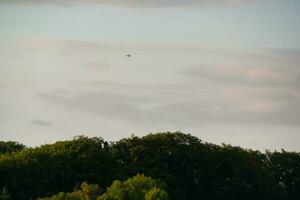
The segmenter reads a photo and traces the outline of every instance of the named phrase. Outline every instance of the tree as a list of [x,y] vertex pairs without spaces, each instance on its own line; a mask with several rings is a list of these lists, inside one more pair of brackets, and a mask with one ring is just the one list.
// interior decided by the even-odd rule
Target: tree
[[167,200],[168,198],[168,193],[167,195],[166,191],[156,188],[153,188],[149,190],[145,195],[145,200]]
[[51,197],[41,198],[37,199],[40,200],[97,200],[97,198],[101,196],[102,190],[98,185],[94,184],[89,184],[85,182],[83,182],[78,189],[75,189],[74,192],[69,193],[61,192]]
[[[74,187],[85,181],[94,184],[98,184],[100,188],[107,188],[105,195],[96,198],[109,198],[109,196],[117,196],[121,199],[127,199],[129,195],[126,186],[138,182],[134,177],[130,182],[115,181],[112,186],[113,180],[125,180],[137,174],[144,174],[158,180],[162,180],[166,185],[161,188],[155,184],[141,193],[139,189],[133,193],[140,198],[163,198],[165,192],[157,191],[163,189],[171,200],[193,200],[197,199],[216,200],[250,200],[254,199],[265,200],[279,200],[286,199],[293,200],[300,199],[300,154],[295,152],[269,152],[263,153],[229,145],[217,145],[206,143],[191,135],[178,132],[163,132],[165,133],[150,134],[143,137],[132,136],[113,143],[105,141],[101,138],[91,138],[80,136],[68,141],[62,141],[34,148],[26,148],[19,151],[6,151],[0,155],[0,188],[7,187],[10,192],[10,199],[26,200],[44,196],[50,196],[57,194],[57,198],[79,198],[73,191]],[[80,194],[85,190],[83,185]]]
[[287,199],[296,200],[300,199],[300,153],[292,152],[288,152],[283,150],[280,152],[276,151],[272,153],[267,151],[268,163],[269,171],[272,175],[275,181],[276,191],[277,196],[279,196],[283,199]]
[[0,154],[10,154],[14,152],[17,152],[22,150],[26,148],[25,147],[24,145],[17,142],[10,141],[4,142],[5,141],[0,141]]
[[92,183],[101,183],[100,187],[105,188],[116,179],[115,175],[117,170],[117,163],[112,154],[108,143],[101,138],[89,138],[84,136],[80,136],[68,141],[61,141],[56,143],[34,148],[30,148],[11,154],[7,154],[0,156],[0,188],[6,186],[11,189],[11,199],[26,200],[32,198],[34,199],[43,196],[50,196],[59,192],[64,191],[68,192],[72,191],[75,186],[85,181]]
[[118,181],[120,180],[115,180],[111,186],[107,188],[106,193],[102,194],[102,190],[99,186],[94,184],[82,183],[80,187],[69,193],[61,192],[51,197],[41,198],[37,200],[167,200],[168,198],[167,192],[163,188],[163,184],[158,181],[151,178],[152,177],[147,177],[143,175],[138,175],[131,178],[124,182]]
[[0,194],[0,200],[9,200],[10,198],[9,192],[8,191],[6,187],[3,187]]
[[118,180],[114,181],[112,185],[108,188],[107,187],[106,193],[101,196],[100,200],[167,200],[168,198],[167,192],[163,189],[164,185],[158,181],[149,177],[142,175],[139,174],[129,179],[124,182],[122,182]]

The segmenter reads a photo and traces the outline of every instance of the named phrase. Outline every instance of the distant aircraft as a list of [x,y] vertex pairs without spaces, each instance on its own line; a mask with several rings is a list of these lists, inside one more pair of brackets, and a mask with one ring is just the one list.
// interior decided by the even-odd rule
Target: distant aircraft
[[127,54],[126,57],[131,57],[131,54]]

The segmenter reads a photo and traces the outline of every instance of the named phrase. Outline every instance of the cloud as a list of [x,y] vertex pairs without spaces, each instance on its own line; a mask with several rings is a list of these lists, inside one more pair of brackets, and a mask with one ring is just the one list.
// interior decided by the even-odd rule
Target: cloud
[[48,4],[61,5],[84,4],[92,4],[107,5],[111,5],[131,7],[177,7],[181,6],[204,5],[237,5],[241,3],[246,3],[253,2],[256,0],[184,0],[186,1],[178,0],[154,0],[150,1],[146,0],[125,0],[127,1],[121,0],[67,0],[63,1],[59,0],[25,0],[27,1],[21,0],[2,0],[1,3],[14,3],[26,5],[39,5]]
[[[133,82],[111,80],[107,81],[102,80],[94,81],[89,80],[73,81],[72,85],[80,88],[67,95],[58,93],[40,93],[39,98],[61,107],[68,111],[84,112],[110,119],[129,122],[134,124],[147,126],[163,124],[169,125],[190,126],[205,124],[227,123],[240,124],[258,124],[300,126],[300,109],[299,105],[300,99],[300,69],[295,59],[299,59],[297,51],[288,50],[276,52],[270,51],[255,55],[244,55],[228,61],[215,59],[214,64],[204,64],[191,67],[181,66],[178,71],[174,70],[172,77],[173,82],[168,81],[147,83],[137,80]],[[204,50],[199,50],[197,54],[201,54]],[[164,75],[168,75],[171,71],[166,71]],[[207,54],[214,54],[208,50]]]
[[[45,87],[40,87],[31,94],[38,94],[39,102],[43,105],[53,107],[65,113],[79,116],[83,113],[92,118],[128,123],[136,127],[164,127],[198,127],[202,125],[227,123],[238,125],[268,125],[273,126],[282,125],[300,127],[300,109],[298,103],[300,99],[300,70],[298,62],[300,55],[298,50],[264,50],[254,54],[230,51],[199,45],[133,45],[107,44],[99,42],[44,39],[46,40],[31,40],[23,41],[19,44],[28,51],[20,50],[27,53],[34,52],[32,56],[28,56],[33,63],[21,69],[28,73],[28,68],[33,66],[32,73],[39,84],[44,83]],[[129,49],[136,55],[131,59],[126,59],[124,54]],[[12,60],[18,60],[21,66],[23,57]],[[47,54],[37,54],[43,50],[46,50]],[[27,81],[29,76],[22,77]],[[39,62],[33,58],[40,58]]]
[[[300,68],[298,60],[300,55],[298,50],[281,50],[275,51],[265,52],[266,56],[264,59],[251,59],[254,57],[244,57],[241,61],[230,63],[223,63],[211,65],[200,65],[180,71],[180,74],[185,75],[187,80],[197,85],[207,82],[214,91],[212,100],[207,105],[199,104],[208,110],[200,111],[213,121],[220,121],[234,123],[257,123],[277,125],[286,125],[299,126],[300,122],[300,118],[298,102],[300,102]],[[175,104],[174,108],[179,107]],[[172,108],[167,109],[172,111]]]
[[263,86],[269,86],[276,87],[274,86],[282,87],[286,86],[287,87],[292,86],[297,88],[300,84],[300,68],[297,66],[282,66],[278,67],[274,66],[263,66],[260,64],[253,64],[249,65],[245,64],[240,64],[236,65],[232,64],[221,64],[217,65],[200,65],[189,69],[185,69],[180,72],[191,78],[198,79],[199,78],[214,82],[220,82],[233,85]]
[[38,126],[43,126],[47,127],[48,126],[52,126],[52,123],[49,122],[44,120],[38,119],[33,119],[35,120],[31,120],[30,123],[30,124]]
[[[190,93],[196,93],[193,95],[186,95],[186,90],[178,90],[170,91],[162,89],[164,85],[150,85],[141,87],[132,85],[124,85],[116,83],[103,83],[102,86],[108,89],[104,91],[76,92],[71,95],[61,95],[57,93],[49,94],[38,94],[41,99],[63,107],[67,111],[71,111],[84,112],[110,119],[129,122],[133,124],[147,126],[172,125],[185,127],[216,123],[251,124],[286,125],[295,126],[299,126],[300,122],[300,109],[298,105],[300,98],[299,92],[294,94],[286,90],[274,90],[249,87],[225,87],[216,86],[214,91],[210,94],[199,96],[199,89],[194,88]],[[94,83],[100,87],[101,83]]]
[[25,38],[27,39],[18,40],[15,45],[19,48],[27,48],[31,50],[36,50],[45,48],[49,49],[60,50],[78,50],[95,51],[99,51],[101,52],[109,50],[114,50],[122,48],[121,46],[117,45],[109,45],[105,43],[90,41],[71,40],[65,39],[61,39],[45,38],[41,39],[31,38]]
[[102,70],[106,71],[106,70],[110,69],[111,66],[108,63],[99,61],[87,61],[89,62],[80,63],[80,66],[84,69],[95,71],[98,70]]
[[207,64],[202,64],[181,70],[180,73],[194,80],[204,79],[211,82],[217,82],[222,84],[233,85],[257,87],[281,87],[299,89],[300,85],[300,68],[299,64],[300,60],[300,49],[278,49],[276,50],[268,50],[261,53],[254,54],[234,55],[237,57],[232,60],[228,59],[221,62],[217,60],[215,63]]

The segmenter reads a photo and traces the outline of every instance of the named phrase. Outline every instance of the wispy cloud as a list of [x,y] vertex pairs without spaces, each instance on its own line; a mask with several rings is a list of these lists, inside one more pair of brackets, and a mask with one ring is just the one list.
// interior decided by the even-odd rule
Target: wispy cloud
[[229,82],[234,79],[230,79],[216,80],[223,78],[219,74],[217,79],[211,75],[205,75],[207,79],[211,79],[208,88],[204,88],[200,80],[194,78],[192,82],[179,83],[172,85],[159,84],[155,85],[123,84],[115,82],[90,82],[85,83],[77,82],[90,91],[75,92],[71,95],[61,95],[56,93],[50,94],[39,94],[39,97],[43,100],[59,105],[67,110],[79,111],[91,113],[94,115],[115,120],[126,121],[135,124],[142,124],[146,126],[162,124],[172,125],[173,124],[184,126],[217,123],[252,124],[286,125],[299,126],[300,119],[298,102],[300,101],[300,96],[299,89],[292,86],[274,87],[270,84],[265,85],[261,83],[257,85],[248,82],[242,81],[233,85]]
[[[78,88],[67,95],[56,93],[39,93],[39,98],[69,110],[82,111],[106,118],[147,125],[154,124],[180,124],[184,126],[199,124],[222,123],[283,125],[300,126],[300,112],[298,104],[300,100],[300,69],[297,63],[298,55],[298,50],[287,50],[265,51],[261,53],[251,54],[222,51],[218,48],[215,52],[212,48],[197,46],[192,47],[186,46],[178,46],[173,49],[167,46],[133,46],[129,48],[138,50],[144,55],[154,55],[149,53],[158,50],[160,55],[167,55],[172,51],[172,56],[179,55],[184,52],[192,52],[188,55],[196,56],[196,59],[210,57],[208,64],[190,64],[188,59],[177,68],[166,66],[165,61],[160,60],[158,66],[152,60],[150,68],[142,68],[151,72],[166,69],[165,76],[171,73],[172,77],[178,77],[176,81],[172,78],[173,82],[160,80],[159,82],[150,84],[134,78],[132,82],[116,80],[116,73],[137,73],[132,64],[120,67],[111,65],[112,70],[116,69],[113,74],[114,78],[106,81],[101,78],[97,80],[78,80],[70,82],[73,88]],[[76,42],[77,50],[82,50],[91,53],[105,46],[109,47],[107,51],[115,52],[121,49],[108,45]],[[66,50],[74,49],[72,42],[68,40]],[[122,49],[129,49],[123,45]],[[133,58],[134,61],[140,58]],[[200,59],[200,63],[205,61]],[[142,63],[149,60],[145,59]],[[142,77],[147,76],[143,73]]]
[[[40,106],[42,110],[53,109],[62,115],[47,117],[53,121],[64,121],[72,115],[82,124],[77,127],[83,127],[91,121],[109,121],[115,123],[151,129],[155,127],[163,127],[183,129],[187,127],[200,127],[209,126],[214,127],[220,124],[228,124],[234,126],[248,126],[252,127],[261,126],[277,127],[282,126],[299,128],[300,122],[300,90],[299,51],[290,49],[278,50],[262,50],[258,53],[247,53],[240,51],[236,52],[202,45],[146,45],[138,44],[122,45],[88,41],[60,40],[44,39],[46,40],[28,40],[18,43],[12,58],[2,55],[3,71],[6,77],[2,76],[0,87],[11,87],[14,82],[20,83],[25,91],[29,91],[32,96],[28,97],[28,102]],[[30,123],[36,126],[54,128],[55,126],[45,120],[32,120]],[[124,56],[128,49],[135,54],[130,60]],[[6,78],[11,73],[11,79]],[[33,82],[28,85],[22,84]]]
[[30,123],[30,124],[38,126],[46,126],[44,127],[52,126],[52,123],[49,122],[44,120],[38,119],[33,119],[35,120],[31,120]]

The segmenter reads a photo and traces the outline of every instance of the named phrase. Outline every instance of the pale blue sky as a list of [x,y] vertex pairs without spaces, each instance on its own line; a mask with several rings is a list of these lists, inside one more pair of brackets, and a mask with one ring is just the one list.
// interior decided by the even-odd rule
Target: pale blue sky
[[[208,0],[187,0],[182,6],[182,1],[156,0],[151,2],[140,0],[116,1],[98,0],[68,0],[64,1],[28,0],[26,6],[23,0],[3,0],[0,4],[0,140],[16,140],[29,145],[38,145],[62,139],[68,139],[79,134],[104,137],[109,140],[115,140],[132,134],[143,135],[149,132],[179,130],[191,133],[209,142],[220,143],[224,142],[256,149],[277,149],[300,150],[300,38],[300,0],[224,0],[220,1]],[[133,54],[131,58],[126,57],[127,52]]]
[[100,41],[118,43],[177,43],[206,44],[224,47],[244,48],[299,48],[300,44],[298,37],[300,34],[300,2],[296,0],[284,1],[286,0],[279,0],[269,1],[262,0],[255,3],[246,3],[238,6],[224,5],[219,7],[209,6],[202,7],[199,5],[193,7],[149,8],[138,8],[84,4],[63,6],[59,5],[45,5],[27,6],[16,4],[3,4],[0,6],[1,34],[1,40],[12,40],[29,37],[47,37],[65,39]]

